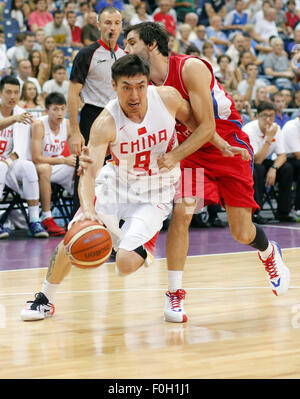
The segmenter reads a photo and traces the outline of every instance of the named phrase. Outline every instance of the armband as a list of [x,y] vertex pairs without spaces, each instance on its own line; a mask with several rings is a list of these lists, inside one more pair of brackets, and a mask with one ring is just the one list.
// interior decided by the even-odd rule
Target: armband
[[10,168],[13,163],[13,160],[11,158],[7,158],[6,160],[5,158],[5,162],[8,166]]

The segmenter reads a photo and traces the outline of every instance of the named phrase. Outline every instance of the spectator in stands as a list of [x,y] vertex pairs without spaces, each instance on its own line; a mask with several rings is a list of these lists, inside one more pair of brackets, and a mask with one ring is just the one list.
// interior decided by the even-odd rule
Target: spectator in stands
[[55,10],[53,14],[53,20],[44,27],[45,33],[48,36],[52,36],[54,39],[56,44],[60,46],[70,46],[72,38],[71,34],[70,27],[64,24],[63,21],[64,17],[64,13],[63,12],[59,10]]
[[[20,88],[18,80],[11,76],[6,76],[0,82],[0,95],[1,99],[0,108],[0,138],[1,142],[0,159],[0,198],[2,198],[3,191],[5,184],[20,195],[26,200],[28,205],[29,227],[29,231],[32,236],[36,238],[41,237],[48,237],[48,233],[44,229],[41,224],[39,218],[39,189],[37,173],[33,163],[25,158],[26,138],[29,139],[29,135],[25,137],[25,130],[32,121],[30,114],[22,109],[17,105],[20,95]],[[6,238],[11,233],[0,224],[0,238]]]
[[111,6],[112,6],[122,11],[123,11],[124,8],[123,3],[121,0],[100,0],[97,2],[96,0],[96,4],[94,7],[95,11],[99,14],[100,10],[101,10],[106,7]]
[[196,30],[198,23],[198,17],[196,13],[194,12],[190,12],[185,15],[184,23],[190,25],[191,27],[191,32],[189,38],[190,41],[192,41],[196,39],[197,37]]
[[195,12],[194,3],[194,1],[192,0],[183,0],[185,1],[179,0],[175,0],[174,7],[174,8],[176,11],[177,17],[177,21],[182,22],[184,22],[185,16],[187,13],[191,12]]
[[15,38],[15,46],[10,47],[6,52],[6,55],[9,61],[11,61],[15,52],[16,48],[22,46],[25,38],[25,32],[21,32],[17,34]]
[[[130,24],[131,19],[135,16],[137,16],[135,6],[141,1],[139,0],[129,0],[129,2],[128,3],[124,3],[124,9],[123,11],[125,25]],[[158,8],[154,11],[159,12],[160,12],[160,9]],[[154,13],[153,15],[155,15]]]
[[250,104],[248,101],[245,101],[244,96],[236,92],[232,95],[233,99],[237,110],[240,114],[242,118],[243,124],[244,125],[250,122],[255,119],[255,117]]
[[231,60],[231,67],[234,71],[237,67],[240,59],[241,54],[245,51],[244,46],[244,38],[243,34],[239,33],[238,33],[233,37],[232,42],[232,44],[231,44],[226,52],[226,54],[230,56]]
[[293,168],[293,172],[294,180],[296,183],[296,193],[294,205],[296,217],[299,218],[300,216],[300,107],[298,111],[298,116],[294,119],[287,122],[284,126],[282,130],[282,134],[287,155],[287,161]]
[[[46,67],[42,69],[41,74],[40,72],[39,80],[41,80],[43,86],[44,83],[49,80],[53,78],[53,69],[55,65],[65,65],[66,67],[66,63],[65,56],[62,50],[58,49],[54,50],[51,56],[50,63],[46,65]],[[68,75],[66,71],[65,79],[68,79]]]
[[11,7],[10,16],[17,21],[19,25],[20,31],[26,31],[26,27],[24,23],[25,16],[24,15],[23,9],[24,1],[22,0],[12,0]]
[[76,15],[76,6],[75,2],[71,1],[69,1],[65,3],[63,8],[64,16],[63,23],[66,25],[68,25],[67,16],[68,12],[75,12]]
[[294,108],[293,94],[293,90],[289,89],[283,89],[279,92],[285,97],[286,105],[287,103],[287,108]]
[[173,55],[177,54],[178,50],[178,43],[176,39],[172,34],[168,33],[168,47],[169,55]]
[[226,5],[226,1],[224,0],[206,0],[203,5],[203,7],[201,13],[199,17],[199,24],[202,24],[206,26],[212,25],[212,21],[213,17],[217,16],[221,18],[222,21],[227,12]]
[[166,31],[170,33],[174,36],[176,36],[176,29],[177,25],[176,21],[173,16],[169,13],[170,7],[170,1],[168,0],[159,0],[158,4],[159,6],[159,12],[155,13],[153,17],[155,22],[160,22],[164,24]]
[[83,45],[81,41],[81,36],[82,34],[81,29],[80,27],[75,25],[76,23],[76,13],[73,11],[68,11],[67,15],[66,16],[67,22],[71,32],[71,44],[70,42],[71,47],[76,47],[80,48],[84,46]]
[[53,52],[54,52],[56,48],[56,44],[54,38],[51,36],[46,36],[44,39],[44,40],[41,52],[42,59],[42,63],[47,64],[45,65],[50,65],[52,58]]
[[293,89],[292,81],[295,76],[293,72],[288,58],[285,53],[284,48],[284,44],[281,38],[278,37],[271,40],[272,52],[267,55],[264,61],[264,70],[265,74],[270,76],[270,77],[274,78],[274,83],[280,91],[283,88]]
[[243,31],[244,39],[244,44],[245,50],[251,51],[257,58],[255,61],[253,60],[256,64],[261,64],[266,54],[270,53],[272,50],[271,46],[269,45],[269,41],[261,38],[257,33],[254,28],[255,27],[251,24],[246,24]]
[[295,25],[299,20],[299,15],[296,9],[296,4],[295,0],[288,0],[286,4],[287,11],[286,12],[286,23],[287,31],[289,35],[292,34],[293,31],[295,27]]
[[270,1],[272,0],[263,0],[263,1],[260,8],[252,17],[250,22],[254,25],[259,21],[265,18],[266,12],[272,6],[273,2]]
[[274,2],[273,6],[276,12],[275,23],[279,34],[282,39],[287,39],[289,35],[287,32],[285,11],[283,10],[284,4],[283,5],[283,0],[274,0]]
[[207,28],[206,31],[207,39],[214,43],[216,46],[220,51],[220,53],[224,53],[231,44],[226,35],[222,30],[223,24],[222,19],[220,16],[216,15],[211,17],[210,24]]
[[46,35],[45,34],[44,28],[38,28],[35,32],[35,39],[34,50],[36,50],[41,51],[42,49],[43,43]]
[[17,47],[14,53],[11,62],[11,64],[14,74],[18,66],[19,61],[24,59],[28,59],[30,53],[33,49],[35,42],[35,34],[32,32],[26,32],[25,34],[25,38],[23,42],[23,45]]
[[228,12],[224,19],[224,25],[223,29],[227,34],[228,35],[243,31],[243,27],[248,23],[248,14],[245,10],[244,12],[245,7],[244,2],[243,0],[235,0],[235,7],[232,11]]
[[70,135],[70,128],[69,121],[65,119],[66,109],[66,100],[62,94],[54,92],[46,97],[45,101],[46,111],[46,115],[32,123],[31,133],[32,137],[31,143],[32,159],[36,167],[39,178],[40,193],[42,209],[42,225],[48,232],[50,236],[56,236],[65,234],[65,230],[56,224],[51,213],[51,183],[56,183],[61,185],[71,194],[73,194],[75,166],[76,164],[76,155],[70,155],[64,158],[63,154],[64,148]]
[[6,75],[10,75],[11,71],[11,64],[5,52],[1,50],[0,51],[0,78],[6,76]]
[[217,59],[214,54],[214,47],[212,43],[207,41],[208,42],[205,42],[202,49],[202,54],[203,52],[202,58],[210,63],[213,69],[214,74],[218,74],[220,69]]
[[261,102],[269,102],[270,100],[270,96],[267,87],[258,87],[256,91],[256,95],[255,100],[250,102],[252,108],[256,109]]
[[289,114],[284,113],[284,109],[288,107],[287,106],[285,98],[281,92],[278,92],[273,95],[273,103],[275,107],[276,111],[275,122],[280,126],[281,130],[285,124],[291,119],[288,115]]
[[51,13],[49,12],[48,11],[48,7],[47,0],[36,0],[35,2],[36,6],[36,10],[30,14],[29,18],[28,19],[28,26],[31,31],[34,32],[39,28],[41,27],[45,27],[49,22],[53,21],[53,17]]
[[256,65],[253,63],[249,63],[246,67],[246,78],[239,82],[238,87],[237,89],[240,94],[244,96],[245,101],[250,102],[255,100],[256,96],[256,92],[259,87],[267,87],[267,84],[265,80],[257,78],[258,73],[258,69]]
[[[255,192],[254,196],[257,203],[262,207],[265,188],[270,189],[278,182],[279,189],[278,196],[278,204],[276,218],[282,221],[295,221],[293,217],[289,215],[292,205],[292,194],[291,189],[293,178],[293,171],[291,165],[286,162],[287,159],[281,129],[274,121],[276,112],[273,103],[263,102],[257,107],[257,119],[245,125],[243,129],[249,136],[251,145],[254,152],[254,170],[253,174],[254,180],[254,188]],[[264,222],[258,212],[254,218],[257,223]],[[271,159],[272,154],[276,154],[276,160]]]
[[52,74],[53,78],[45,82],[43,86],[43,95],[44,99],[46,98],[48,94],[55,92],[61,93],[67,100],[69,87],[69,82],[67,73],[66,66],[62,64],[58,64],[60,65],[54,65],[52,70]]
[[82,34],[81,39],[84,46],[88,46],[96,41],[100,38],[100,32],[98,27],[97,14],[93,11],[91,11],[86,14],[86,18],[82,28]]
[[32,77],[37,79],[41,87],[42,87],[43,83],[44,83],[43,78],[42,78],[45,73],[44,71],[47,67],[47,65],[42,63],[41,52],[36,50],[33,50],[29,55],[28,61],[29,60],[30,61],[32,69],[31,76]]
[[29,109],[33,120],[37,119],[43,115],[44,106],[44,102],[43,101],[42,96],[39,95],[36,87],[34,83],[29,81],[26,81],[23,86],[21,95],[20,100],[18,104],[21,108],[25,109]]
[[188,46],[185,52],[186,55],[191,55],[199,57],[201,57],[201,54],[196,46],[192,44],[189,45],[191,46]]
[[87,1],[83,1],[79,3],[78,9],[78,13],[76,21],[76,26],[79,26],[81,29],[84,24],[84,17],[87,13],[91,11],[91,8],[88,2]]
[[186,49],[191,45],[189,38],[191,31],[191,26],[188,24],[183,23],[183,24],[180,25],[179,30],[180,35],[180,39],[178,39],[178,54],[185,54]]
[[248,0],[245,4],[245,9],[247,10],[248,14],[248,19],[251,24],[255,21],[255,17],[257,14],[258,13],[262,11],[262,0]]
[[278,30],[276,26],[275,20],[276,16],[276,10],[273,8],[268,8],[265,12],[265,17],[257,21],[254,28],[257,33],[261,39],[267,41],[271,38],[269,37],[276,36],[276,37],[279,35]]
[[206,29],[204,25],[198,25],[196,28],[196,32],[197,38],[191,41],[191,43],[195,45],[202,54],[202,47],[206,40]]
[[32,69],[30,61],[27,59],[25,59],[20,61],[17,70],[17,76],[16,76],[20,84],[20,91],[22,92],[23,85],[24,83],[29,81],[34,83],[37,88],[38,94],[42,93],[41,87],[37,79],[31,76],[32,74]]
[[228,55],[224,54],[218,56],[217,61],[217,62],[219,66],[219,71],[216,72],[216,76],[219,81],[227,92],[231,92],[236,90],[237,88],[238,83],[235,75],[233,71],[230,66],[231,60],[231,59]]
[[249,63],[253,63],[252,60],[252,56],[251,52],[245,50],[241,52],[239,59],[237,68],[235,69],[235,73],[238,83],[245,79],[247,79],[247,73],[246,68]]
[[291,56],[295,45],[298,45],[300,49],[300,30],[293,30],[292,34],[293,36],[293,41],[292,41],[288,44],[287,51],[288,55]]
[[[294,93],[294,94],[293,108],[298,108],[294,111],[293,111],[290,117],[290,119],[294,119],[298,117],[300,106],[300,90],[299,90]],[[288,106],[287,108],[289,108]]]
[[143,22],[149,22],[153,21],[153,17],[147,13],[147,3],[144,1],[140,1],[136,6],[135,8],[136,12],[137,15],[135,17],[134,15],[129,24],[134,25]]

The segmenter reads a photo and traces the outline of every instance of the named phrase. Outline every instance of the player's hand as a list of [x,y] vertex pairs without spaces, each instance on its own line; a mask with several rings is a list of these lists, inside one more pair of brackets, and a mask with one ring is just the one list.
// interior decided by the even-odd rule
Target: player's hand
[[228,145],[228,146],[224,147],[226,148],[222,151],[222,155],[225,157],[232,157],[236,155],[241,155],[242,159],[245,161],[249,161],[251,160],[251,156],[247,149],[242,148]]
[[97,222],[103,225],[103,223],[97,214],[95,210],[96,209],[92,209],[88,211],[83,211],[80,215],[77,221],[84,221],[88,220]]
[[266,183],[265,181],[266,187],[270,188],[270,187],[274,186],[276,178],[276,169],[270,167],[266,175]]
[[170,153],[166,153],[159,156],[157,160],[158,168],[159,168],[161,172],[167,172],[174,168],[178,162],[175,158],[171,151]]
[[24,113],[17,115],[16,116],[16,122],[26,124],[31,124],[33,121],[32,115],[28,112],[24,112]]
[[70,166],[71,166],[75,167],[76,165],[76,156],[75,154],[71,154],[70,156],[64,158],[64,163]]
[[75,134],[76,133],[71,134],[70,139],[69,137],[68,142],[69,148],[71,153],[76,155],[78,156],[81,154],[82,148],[85,144],[85,142],[84,138],[80,132]]
[[82,149],[82,152],[79,158],[79,166],[77,172],[78,176],[80,176],[84,174],[84,172],[87,168],[90,163],[93,163],[92,159],[89,156],[89,151],[88,147],[84,146]]

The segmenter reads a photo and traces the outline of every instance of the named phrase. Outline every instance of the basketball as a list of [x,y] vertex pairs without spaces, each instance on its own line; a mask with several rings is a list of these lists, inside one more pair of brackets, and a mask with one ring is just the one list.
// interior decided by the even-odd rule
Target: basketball
[[109,233],[105,227],[94,221],[85,220],[87,221],[80,221],[74,224],[66,234],[64,240],[64,244],[71,261],[72,265],[85,269],[90,268],[95,268],[103,264],[110,256],[112,249],[112,241]]

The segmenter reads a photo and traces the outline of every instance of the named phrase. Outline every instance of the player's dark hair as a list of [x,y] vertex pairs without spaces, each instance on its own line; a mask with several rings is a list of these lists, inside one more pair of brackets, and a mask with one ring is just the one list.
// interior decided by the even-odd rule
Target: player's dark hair
[[152,22],[143,22],[132,26],[129,26],[124,29],[124,38],[126,39],[129,32],[134,31],[138,33],[139,37],[145,44],[149,46],[156,42],[158,51],[164,56],[168,56],[169,52],[168,47],[168,35],[163,25],[158,23]]
[[6,83],[7,84],[15,85],[20,87],[20,83],[18,79],[12,76],[8,75],[8,76],[3,77],[0,82],[0,91],[1,93],[4,87]]
[[257,107],[257,114],[259,114],[266,110],[272,110],[276,112],[276,109],[274,104],[270,102],[264,101],[263,101],[259,103]]
[[134,54],[130,54],[124,56],[120,58],[113,64],[112,69],[112,78],[116,84],[120,76],[125,76],[132,77],[141,74],[146,76],[149,81],[150,75],[150,67],[146,60],[138,55]]
[[45,105],[46,109],[49,109],[51,105],[55,104],[56,105],[66,105],[66,100],[64,95],[58,92],[53,92],[49,94],[48,94],[45,99]]

